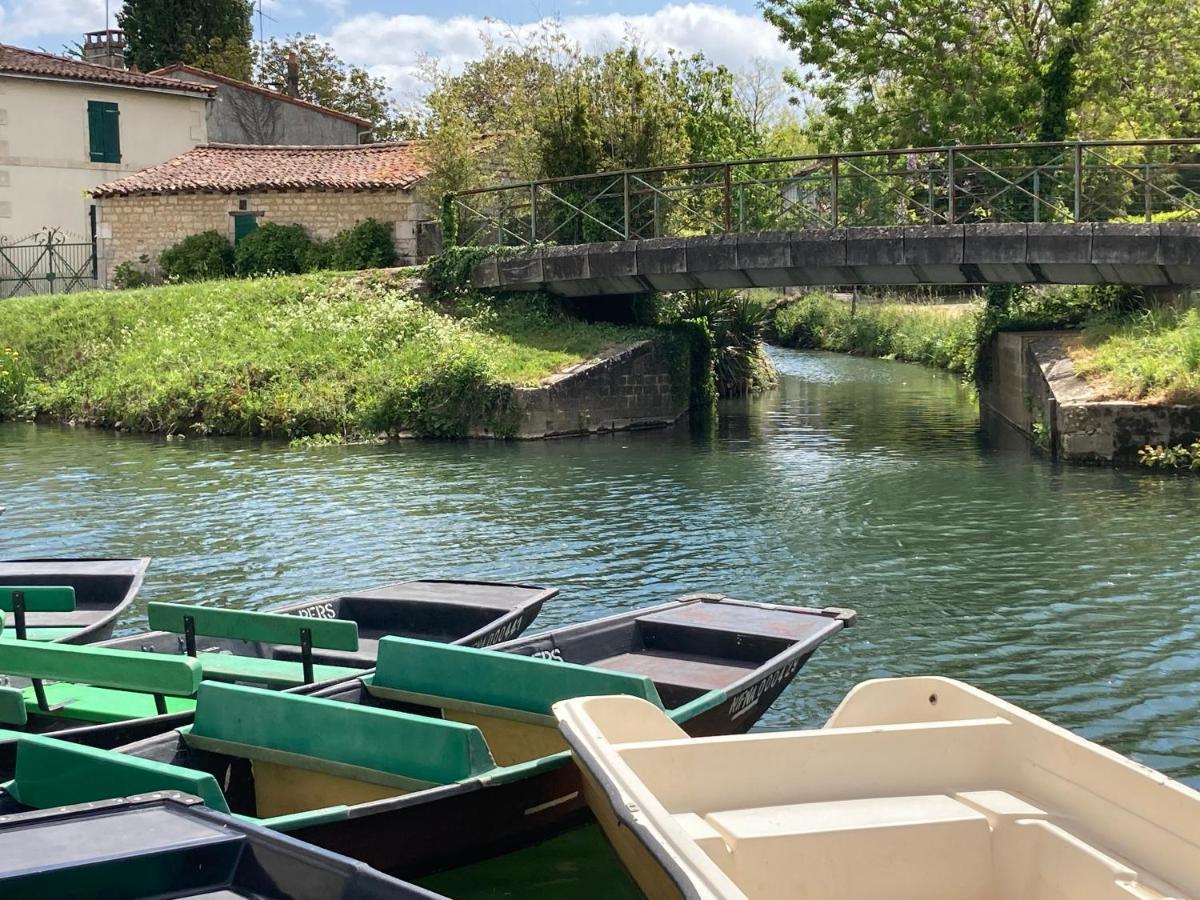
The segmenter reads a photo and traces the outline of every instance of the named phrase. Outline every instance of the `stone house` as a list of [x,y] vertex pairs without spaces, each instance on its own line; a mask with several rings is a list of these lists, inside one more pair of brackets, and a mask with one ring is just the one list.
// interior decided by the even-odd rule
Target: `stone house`
[[[272,145],[343,145],[363,143],[370,137],[372,124],[369,120],[307,102],[289,93],[272,90],[180,63],[153,71],[153,75],[209,86],[214,90],[214,101],[207,108],[207,139],[213,143]],[[291,82],[284,90],[296,90]]]
[[0,44],[0,238],[14,244],[44,229],[56,229],[83,243],[92,240],[91,204],[87,192],[100,184],[163,162],[207,141],[206,110],[214,94],[212,86],[147,75]]
[[138,173],[101,185],[90,192],[97,206],[101,282],[108,285],[113,268],[123,262],[138,263],[144,255],[153,267],[161,251],[190,235],[214,229],[235,243],[263,222],[303,225],[313,238],[325,240],[369,217],[391,225],[401,264],[417,262],[428,254],[418,240],[420,223],[432,220],[437,214],[418,189],[429,170],[421,141],[358,145],[305,147],[289,146],[205,145]]

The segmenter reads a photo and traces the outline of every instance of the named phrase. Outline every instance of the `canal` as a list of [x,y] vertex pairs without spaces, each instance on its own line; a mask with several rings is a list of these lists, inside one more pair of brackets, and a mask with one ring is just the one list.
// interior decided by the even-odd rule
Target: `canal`
[[[698,437],[685,429],[537,443],[420,443],[294,450],[278,444],[202,439],[175,440],[14,424],[0,428],[0,555],[145,555],[155,557],[142,598],[256,607],[407,576],[436,574],[536,581],[563,589],[534,626],[551,626],[666,600],[690,591],[720,591],[747,599],[855,607],[861,623],[822,649],[761,723],[768,728],[818,725],[851,686],[864,678],[929,672],[964,679],[1194,785],[1200,785],[1200,519],[1197,479],[1144,472],[1060,467],[981,433],[975,402],[952,376],[901,363],[777,350],[781,387],[762,398],[725,403],[716,434]],[[461,897],[558,896],[602,885],[619,897],[621,876],[595,833],[583,832],[520,857],[436,882]]]

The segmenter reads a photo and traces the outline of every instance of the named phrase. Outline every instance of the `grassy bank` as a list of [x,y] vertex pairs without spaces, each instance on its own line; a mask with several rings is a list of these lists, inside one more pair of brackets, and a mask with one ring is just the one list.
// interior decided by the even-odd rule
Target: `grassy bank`
[[777,311],[775,321],[777,340],[784,346],[835,351],[916,362],[968,375],[973,368],[977,342],[976,309],[965,305],[945,306],[903,303],[860,303],[853,312],[850,303],[825,293],[813,292],[786,304]]
[[14,299],[0,303],[0,416],[38,416],[153,432],[192,432],[290,437],[321,434],[352,436],[405,432],[433,436],[455,436],[481,426],[503,433],[513,426],[509,385],[534,383],[558,369],[594,356],[605,348],[646,336],[645,330],[582,322],[561,314],[552,302],[534,296],[489,304],[460,300],[450,307],[417,297],[410,280],[396,274],[325,274],[206,282],[135,290]]
[[1131,314],[1123,318],[1094,321],[1070,350],[1077,374],[1089,381],[1101,396],[1108,398],[1174,403],[1200,403],[1200,310],[1183,306],[1169,306]]

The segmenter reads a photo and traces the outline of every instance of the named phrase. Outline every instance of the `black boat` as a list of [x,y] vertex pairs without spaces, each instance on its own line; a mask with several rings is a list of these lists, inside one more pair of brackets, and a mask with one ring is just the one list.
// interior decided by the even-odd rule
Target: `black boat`
[[70,897],[100,897],[127,900],[150,900],[154,898],[254,898],[266,900],[434,900],[440,896],[379,873],[364,864],[312,846],[265,828],[204,808],[198,798],[186,794],[169,792],[12,815],[0,815],[0,896],[28,900],[58,900]]
[[[357,649],[351,650],[312,648],[312,661],[319,665],[366,669],[374,667],[379,638],[390,635],[475,647],[487,647],[519,636],[534,620],[545,602],[559,593],[557,589],[527,584],[465,580],[424,579],[381,585],[267,609],[261,612],[292,615],[319,620],[347,620],[358,624]],[[300,662],[303,653],[300,647],[209,636],[203,641],[203,649],[238,656]],[[181,629],[151,631],[106,641],[103,647],[181,654],[185,649]],[[150,627],[156,628],[152,608]]]
[[[30,612],[25,615],[28,639],[34,640],[81,644],[103,641],[111,637],[116,620],[129,608],[142,585],[145,572],[150,563],[148,558],[125,559],[36,559],[0,561],[0,591],[20,587],[70,587],[74,593],[73,608],[57,612]],[[5,616],[5,633],[11,637],[17,621],[11,609]]]

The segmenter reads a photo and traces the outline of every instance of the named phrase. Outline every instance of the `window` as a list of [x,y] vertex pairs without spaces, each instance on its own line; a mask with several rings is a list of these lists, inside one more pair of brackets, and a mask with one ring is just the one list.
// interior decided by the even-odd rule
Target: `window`
[[121,162],[119,123],[119,112],[117,103],[104,101],[88,101],[88,117],[90,158],[91,162],[117,163]]

